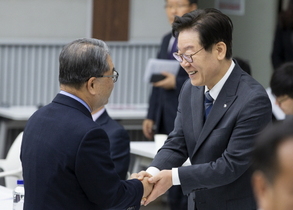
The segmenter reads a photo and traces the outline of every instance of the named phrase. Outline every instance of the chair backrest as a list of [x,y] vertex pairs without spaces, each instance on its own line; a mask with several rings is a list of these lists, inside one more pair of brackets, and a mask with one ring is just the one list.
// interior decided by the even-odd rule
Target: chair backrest
[[[21,132],[16,138],[12,144],[7,154],[5,161],[5,169],[3,170],[7,171],[17,169],[21,167],[20,154],[21,143],[22,143],[23,132]],[[22,179],[22,174],[18,174],[20,175],[18,177],[10,176],[5,177],[5,186],[9,188],[13,188],[17,186],[17,179]]]

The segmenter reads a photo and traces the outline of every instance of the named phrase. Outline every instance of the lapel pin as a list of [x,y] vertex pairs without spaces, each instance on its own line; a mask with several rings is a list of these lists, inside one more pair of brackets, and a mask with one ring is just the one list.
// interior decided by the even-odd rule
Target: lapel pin
[[227,104],[224,104],[224,108],[228,107],[227,106]]

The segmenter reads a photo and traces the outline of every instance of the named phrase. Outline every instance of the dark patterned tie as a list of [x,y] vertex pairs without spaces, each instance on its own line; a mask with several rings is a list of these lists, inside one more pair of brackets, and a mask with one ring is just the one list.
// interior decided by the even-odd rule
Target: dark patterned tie
[[176,37],[173,43],[172,47],[169,54],[169,59],[174,60],[175,59],[173,55],[174,52],[177,52],[177,39]]
[[205,119],[207,119],[207,117],[213,105],[213,102],[214,100],[210,95],[208,90],[206,93],[205,91]]

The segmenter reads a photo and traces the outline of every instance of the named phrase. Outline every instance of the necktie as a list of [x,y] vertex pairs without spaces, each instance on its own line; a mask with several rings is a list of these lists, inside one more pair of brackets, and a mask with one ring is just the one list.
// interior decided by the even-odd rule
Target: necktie
[[173,59],[171,60],[175,59],[173,55],[174,52],[177,52],[177,39],[176,37],[173,43],[172,47],[169,54],[169,59]]
[[205,91],[205,119],[207,119],[207,117],[213,105],[213,100],[214,100],[210,95],[208,90],[206,93]]

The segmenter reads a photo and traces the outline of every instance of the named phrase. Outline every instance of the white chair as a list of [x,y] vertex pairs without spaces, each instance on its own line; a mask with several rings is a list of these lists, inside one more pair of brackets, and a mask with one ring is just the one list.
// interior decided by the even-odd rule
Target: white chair
[[16,138],[12,144],[7,154],[6,159],[0,159],[0,168],[3,169],[3,172],[0,172],[0,177],[4,177],[5,182],[5,186],[8,188],[13,189],[17,186],[17,180],[19,179],[23,179],[22,176],[22,168],[20,158],[20,149],[23,135],[22,131]]

